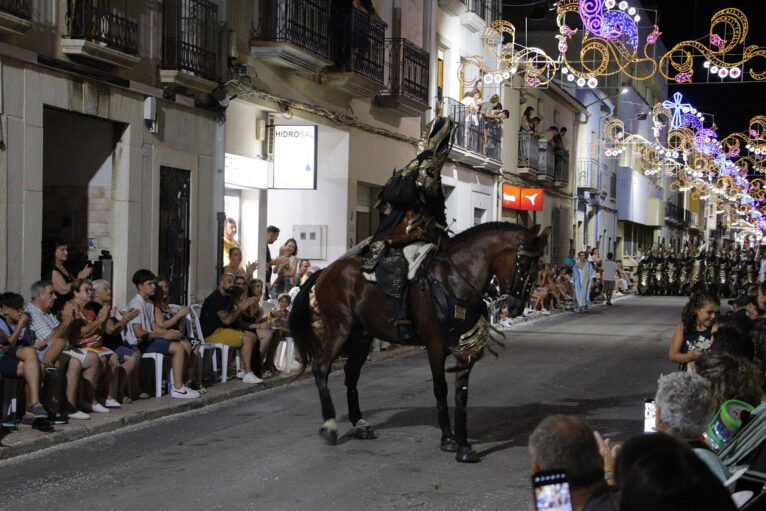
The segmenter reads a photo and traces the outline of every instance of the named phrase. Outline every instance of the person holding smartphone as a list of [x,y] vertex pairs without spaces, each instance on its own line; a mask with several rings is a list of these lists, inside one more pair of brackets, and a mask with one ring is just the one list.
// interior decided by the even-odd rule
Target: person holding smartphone
[[[605,440],[587,425],[575,417],[559,415],[554,415],[546,418],[536,427],[529,439],[529,446],[533,472],[533,485],[539,488],[541,484],[547,483],[551,488],[541,504],[538,498],[539,490],[535,492],[537,509],[552,509],[580,511],[616,511],[618,506],[613,487],[609,485],[612,475],[616,450],[610,446],[609,440]],[[565,507],[567,499],[572,507]],[[549,507],[538,507],[547,503]]]

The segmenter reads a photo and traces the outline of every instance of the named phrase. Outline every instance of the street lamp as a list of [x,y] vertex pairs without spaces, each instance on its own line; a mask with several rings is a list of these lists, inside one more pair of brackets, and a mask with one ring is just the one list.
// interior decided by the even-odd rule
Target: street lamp
[[618,93],[613,94],[604,98],[598,98],[597,100],[590,103],[584,106],[586,109],[591,106],[599,102],[602,102],[606,100],[620,95],[624,95],[628,93],[630,89],[627,85],[623,84],[623,85]]

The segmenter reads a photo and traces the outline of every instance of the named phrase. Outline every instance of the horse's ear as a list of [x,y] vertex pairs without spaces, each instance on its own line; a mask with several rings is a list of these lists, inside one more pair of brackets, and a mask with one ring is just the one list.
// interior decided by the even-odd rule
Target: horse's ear
[[539,231],[541,226],[538,224],[536,224],[529,229],[529,230],[532,237],[536,236],[537,235]]
[[[543,231],[537,238],[543,241],[546,241],[550,234],[552,229],[550,225],[543,230]],[[538,228],[540,227],[538,226],[534,226]]]

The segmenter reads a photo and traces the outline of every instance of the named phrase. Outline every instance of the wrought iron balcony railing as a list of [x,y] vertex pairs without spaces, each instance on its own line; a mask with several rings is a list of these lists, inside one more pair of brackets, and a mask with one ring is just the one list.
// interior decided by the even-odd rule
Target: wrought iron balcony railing
[[216,81],[216,57],[218,34],[217,14],[218,6],[209,0],[163,0],[162,68],[175,69],[191,72],[209,80]]
[[578,186],[581,187],[597,190],[601,190],[601,167],[596,159],[586,158],[580,158],[578,161]]
[[519,134],[518,163],[518,167],[531,168],[538,170],[540,167],[540,156],[538,140],[528,130],[520,129]]
[[499,0],[461,0],[467,7],[467,11],[475,13],[485,20],[488,24],[494,21],[502,18],[502,9]]
[[29,0],[0,0],[0,11],[2,11],[24,19],[30,19]]
[[268,0],[264,8],[264,23],[258,39],[263,41],[288,42],[326,58],[330,58],[330,25],[331,15],[330,0]]
[[335,70],[356,73],[380,84],[384,84],[385,27],[383,23],[372,18],[365,12],[357,8],[347,9],[339,8],[332,11],[331,59],[335,62]]
[[502,148],[501,144],[502,134],[502,127],[501,123],[493,119],[488,118],[485,121],[486,136],[485,141],[485,149],[484,154],[488,157],[502,162]]
[[428,99],[429,75],[429,53],[407,40],[402,38],[389,39],[385,41],[388,64],[385,69],[385,82],[388,88],[381,92],[382,95],[399,95],[406,96],[427,105]]
[[554,164],[555,176],[555,181],[568,184],[569,180],[569,153],[560,149],[555,152],[555,160]]
[[[135,2],[131,0],[69,0],[67,18],[68,37],[72,39],[83,39],[104,44],[108,47],[129,54],[137,55],[137,36],[138,26],[135,8]],[[1,4],[11,3],[18,4],[19,1],[0,0]]]
[[461,146],[466,137],[466,125],[465,121],[466,117],[466,106],[453,98],[447,97],[442,98],[436,98],[435,111],[439,112],[439,104],[441,101],[442,116],[449,117],[454,121],[455,125],[454,143]]
[[685,217],[684,212],[685,210],[674,203],[670,202],[665,202],[665,218],[671,219],[676,221],[680,223],[684,222]]

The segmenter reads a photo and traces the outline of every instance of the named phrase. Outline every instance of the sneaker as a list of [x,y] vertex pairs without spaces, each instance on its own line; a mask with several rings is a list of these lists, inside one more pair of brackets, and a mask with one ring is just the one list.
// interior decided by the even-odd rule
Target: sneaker
[[50,363],[45,363],[44,366],[45,373],[52,377],[56,377],[60,375],[61,374],[61,370],[57,367],[54,365]]
[[110,413],[109,409],[105,407],[99,403],[93,404],[84,403],[81,407],[84,411],[88,412],[103,413]]
[[245,383],[252,383],[254,384],[263,382],[263,380],[259,378],[252,372],[250,372],[245,375],[242,380]]
[[35,419],[48,419],[48,413],[42,405],[38,401],[29,406],[26,410],[27,414],[31,415]]
[[67,417],[59,412],[55,413],[51,412],[49,416],[49,421],[54,424],[61,425],[69,423]]
[[182,386],[181,389],[172,388],[170,393],[172,398],[185,399],[190,399],[199,398],[200,396],[199,392],[193,390],[186,387],[187,386]]
[[241,379],[243,379],[245,375],[245,372],[242,370],[241,370],[236,373],[236,378]]
[[86,420],[90,420],[90,415],[82,411],[77,410],[79,411],[73,412],[68,414],[68,419]]
[[121,408],[121,404],[119,402],[114,399],[107,399],[105,402],[105,406],[108,408]]

